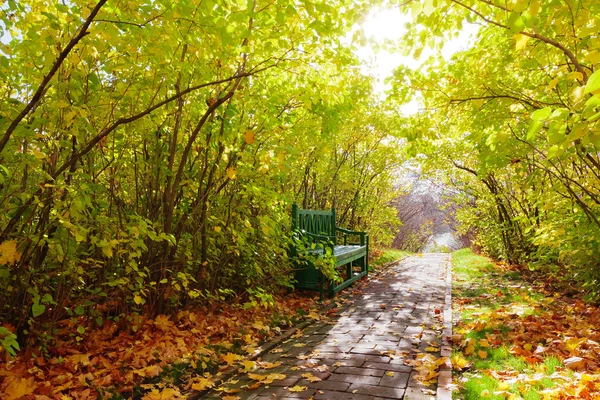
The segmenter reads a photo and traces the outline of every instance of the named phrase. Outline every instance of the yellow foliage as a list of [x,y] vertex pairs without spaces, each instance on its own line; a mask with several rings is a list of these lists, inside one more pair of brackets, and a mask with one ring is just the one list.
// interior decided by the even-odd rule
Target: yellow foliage
[[13,264],[20,260],[21,256],[17,249],[16,242],[15,240],[4,241],[0,246],[0,265],[7,264]]

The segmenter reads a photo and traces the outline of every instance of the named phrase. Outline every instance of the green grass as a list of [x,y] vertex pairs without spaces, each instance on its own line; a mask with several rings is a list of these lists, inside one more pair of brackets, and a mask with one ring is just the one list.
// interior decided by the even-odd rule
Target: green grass
[[[463,340],[471,340],[474,345],[474,353],[466,355],[464,349],[457,345],[453,350],[453,357],[464,356],[471,365],[462,372],[457,372],[456,379],[460,389],[453,394],[456,399],[503,399],[507,398],[500,392],[511,392],[523,399],[534,400],[543,398],[539,391],[555,386],[550,376],[563,364],[557,357],[548,357],[541,363],[531,363],[522,357],[511,354],[511,330],[494,317],[497,312],[515,314],[520,318],[537,312],[535,305],[544,300],[544,296],[531,290],[516,271],[506,271],[486,258],[472,253],[469,249],[463,249],[452,253],[454,273],[453,292],[455,307],[460,307],[454,333],[461,334]],[[490,371],[509,371],[513,374],[523,374],[529,377],[542,373],[544,377],[515,385],[508,385],[494,378]],[[480,341],[491,337],[500,340],[501,344],[489,347],[481,345]],[[485,351],[484,357],[479,356],[479,351]]]
[[379,267],[384,266],[390,263],[398,260],[412,253],[406,251],[395,249],[382,249],[383,253],[369,262],[371,266],[375,266]]

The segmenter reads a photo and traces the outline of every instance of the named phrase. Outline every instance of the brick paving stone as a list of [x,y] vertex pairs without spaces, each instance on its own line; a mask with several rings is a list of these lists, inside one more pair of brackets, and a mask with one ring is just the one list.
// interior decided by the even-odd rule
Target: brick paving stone
[[318,391],[314,398],[316,400],[373,400],[373,396],[343,392],[322,391]]
[[332,373],[329,378],[330,381],[338,381],[350,383],[359,383],[371,385],[377,385],[381,379],[381,377],[373,376],[357,375]]
[[351,384],[349,391],[360,394],[396,399],[401,399],[404,397],[405,389],[403,388],[394,388],[377,385]]
[[[242,389],[235,395],[245,400],[263,400],[277,398],[308,398],[334,400],[362,400],[389,399],[424,400],[434,399],[435,386],[424,386],[414,379],[416,373],[412,367],[405,365],[403,361],[414,359],[416,354],[430,346],[441,347],[440,335],[443,324],[435,310],[444,308],[445,301],[446,269],[450,258],[444,254],[425,254],[421,257],[413,256],[391,267],[361,286],[359,290],[350,289],[351,296],[329,320],[318,321],[303,327],[301,332],[281,341],[274,350],[259,357],[263,360],[271,362],[282,361],[282,366],[269,371],[259,370],[253,371],[261,374],[278,372],[286,374],[286,378],[255,390]],[[256,383],[244,375],[235,375],[236,388]],[[321,381],[311,382],[300,376],[307,373],[319,377]],[[297,393],[287,390],[295,385],[306,386],[307,390]],[[212,392],[205,395],[203,399],[220,399],[220,393]],[[433,354],[439,357],[439,352]]]
[[337,391],[344,392],[350,387],[350,383],[339,381],[326,380],[322,381],[310,383],[310,388],[315,388],[320,390]]
[[406,388],[407,386],[410,375],[409,373],[402,373],[391,371],[389,372],[394,372],[394,374],[390,376],[387,372],[381,379],[378,385],[380,386],[384,386],[398,388]]
[[382,377],[385,371],[386,370],[380,369],[365,368],[357,367],[338,367],[335,371],[336,373],[345,374],[363,375],[372,376],[377,376]]
[[395,364],[373,363],[368,363],[368,362],[363,364],[363,367],[368,368],[382,369],[387,371],[391,371],[403,373],[410,373],[412,370],[412,368],[403,364]]

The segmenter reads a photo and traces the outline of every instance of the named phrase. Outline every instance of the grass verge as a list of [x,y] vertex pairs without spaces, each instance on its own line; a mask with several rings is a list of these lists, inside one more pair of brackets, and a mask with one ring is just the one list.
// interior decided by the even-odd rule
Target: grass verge
[[600,310],[577,299],[564,297],[558,294],[542,294],[522,278],[518,270],[502,263],[495,263],[488,258],[473,254],[468,248],[452,253],[454,270],[453,291],[454,326],[452,363],[457,387],[454,397],[460,399],[600,399],[600,368],[598,364],[600,331]]

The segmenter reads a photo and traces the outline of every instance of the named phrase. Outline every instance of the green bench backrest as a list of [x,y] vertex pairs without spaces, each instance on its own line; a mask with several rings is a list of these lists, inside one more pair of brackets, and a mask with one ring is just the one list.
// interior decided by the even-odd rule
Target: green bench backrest
[[334,237],[336,232],[335,217],[335,207],[330,211],[306,210],[299,208],[297,204],[293,204],[292,209],[292,221],[294,230],[302,230],[312,234]]

